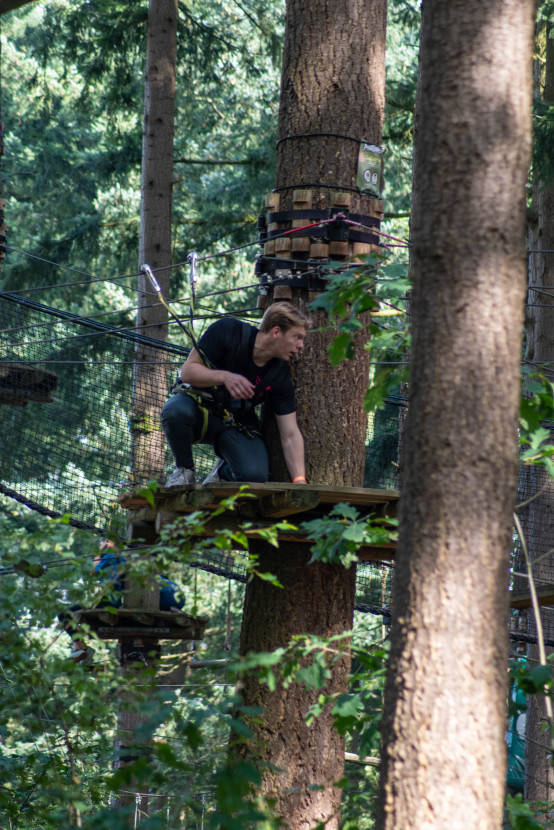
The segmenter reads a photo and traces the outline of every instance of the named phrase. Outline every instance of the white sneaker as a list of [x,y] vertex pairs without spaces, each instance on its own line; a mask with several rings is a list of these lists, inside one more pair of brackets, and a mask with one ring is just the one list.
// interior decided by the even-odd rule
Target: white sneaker
[[204,485],[221,481],[219,474],[219,470],[220,470],[224,463],[224,459],[218,459],[218,460],[211,471],[206,478],[202,481],[202,485]]
[[194,484],[194,471],[188,468],[178,467],[176,469],[167,479],[164,486],[167,488],[171,488],[193,484]]

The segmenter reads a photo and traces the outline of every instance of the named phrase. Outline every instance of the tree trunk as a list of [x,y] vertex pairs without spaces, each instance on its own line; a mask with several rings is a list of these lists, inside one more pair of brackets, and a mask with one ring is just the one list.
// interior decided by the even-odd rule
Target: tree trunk
[[[146,262],[153,270],[171,264],[171,221],[173,165],[174,110],[176,65],[177,0],[149,0],[142,168],[139,267]],[[164,471],[165,442],[160,424],[159,414],[167,395],[166,370],[159,352],[141,344],[137,347],[134,374],[133,410],[131,418],[133,480],[137,483],[160,478]],[[138,298],[137,331],[150,337],[167,341],[167,311],[157,300],[153,289],[145,274],[140,274],[138,282]],[[169,297],[170,271],[163,271],[156,275],[164,296]]]
[[[176,65],[177,0],[149,0],[142,160],[141,215],[139,254],[139,267],[146,262],[153,270],[171,264],[171,228],[174,116]],[[163,477],[165,445],[160,423],[160,412],[167,395],[166,366],[161,361],[160,352],[145,345],[139,345],[136,350],[134,369],[133,406],[131,417],[132,450],[131,467],[133,481],[138,484]],[[140,736],[140,728],[145,719],[132,704],[133,694],[129,691],[119,702],[116,742],[119,747],[130,747],[130,752],[122,753],[118,764],[121,768],[132,762],[127,758],[147,754],[148,750]],[[137,681],[144,683],[155,662],[158,645],[158,640],[139,638],[122,640],[119,647],[122,675],[132,683]],[[157,300],[153,288],[145,275],[141,274],[138,281],[138,297],[137,332],[161,340],[167,340],[167,312]],[[159,586],[154,578],[140,582],[129,573],[124,598],[124,607],[148,612],[159,610]],[[135,814],[130,817],[130,826],[135,827],[152,811],[148,794],[135,794],[129,785],[128,791],[119,795],[116,805],[124,807],[135,806]],[[156,274],[164,296],[169,297],[170,270]],[[140,535],[140,527],[128,527],[130,542]]]
[[[530,254],[529,259],[529,306],[526,311],[526,360],[551,377],[554,360],[554,299],[552,295],[554,280],[554,182],[538,180],[534,181],[532,205],[528,233]],[[554,485],[544,468],[532,466],[522,471],[522,484],[519,501],[527,503],[520,512],[531,559],[541,559],[533,568],[534,579],[552,584],[553,556],[544,558],[544,554],[551,549],[554,527]],[[527,697],[524,796],[529,803],[554,800],[554,770],[552,764],[552,749],[549,730],[545,730],[546,716],[544,697],[537,695]],[[543,24],[538,34],[539,50],[543,58],[544,78],[540,70],[535,80],[535,92],[547,103],[554,102],[554,48],[551,24]],[[551,638],[554,633],[554,615],[552,609],[544,607],[541,611],[543,629],[546,637]],[[537,646],[529,645],[527,655],[531,666],[539,660]],[[528,614],[528,635],[537,636],[537,630],[531,610]],[[543,368],[543,364],[550,364],[549,368]]]
[[[288,0],[277,156],[276,189],[280,196],[280,210],[293,207],[295,190],[311,190],[312,208],[328,207],[336,194],[349,193],[350,211],[369,215],[371,198],[355,190],[359,143],[325,134],[339,134],[379,144],[381,138],[384,98],[384,64],[386,1],[352,0],[339,11],[331,0]],[[330,830],[339,827],[341,791],[332,785],[342,777],[344,766],[344,740],[334,731],[329,711],[308,728],[303,718],[320,693],[297,684],[270,692],[251,677],[241,689],[244,704],[264,706],[262,721],[253,724],[254,740],[237,751],[276,766],[277,770],[264,771],[262,793],[275,798],[285,826],[294,830],[312,828],[319,820]],[[334,369],[329,362],[326,349],[334,336],[330,332],[309,333],[303,356],[292,368],[296,391],[299,423],[305,439],[308,481],[340,485],[362,485],[366,422],[362,399],[367,388],[369,356],[360,338],[354,359]],[[275,573],[285,589],[277,589],[256,578],[247,586],[240,652],[271,650],[286,644],[297,633],[329,636],[352,629],[356,569],[308,564],[308,555],[294,543],[286,543],[276,551],[260,544],[260,570]],[[343,656],[334,666],[325,693],[347,692],[350,657],[347,647]],[[275,428],[266,431],[273,480],[288,480]],[[292,301],[305,309],[312,298],[305,290],[294,290]],[[314,315],[313,329],[328,322],[322,312]]]
[[390,661],[385,700],[379,827],[389,830],[494,829],[501,827],[506,767],[506,690],[508,643],[508,567],[516,480],[520,345],[525,278],[524,246],[525,190],[530,142],[531,65],[534,6],[533,0],[425,0],[419,133],[416,151],[419,196],[413,221],[414,267],[412,373],[408,416]]

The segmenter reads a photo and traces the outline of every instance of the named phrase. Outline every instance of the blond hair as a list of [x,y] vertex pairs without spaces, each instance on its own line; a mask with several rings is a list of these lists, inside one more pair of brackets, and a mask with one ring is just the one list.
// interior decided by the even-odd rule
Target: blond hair
[[260,332],[266,333],[276,326],[284,332],[295,326],[303,327],[308,330],[310,323],[309,317],[305,313],[288,301],[280,301],[272,304],[266,309],[259,327]]

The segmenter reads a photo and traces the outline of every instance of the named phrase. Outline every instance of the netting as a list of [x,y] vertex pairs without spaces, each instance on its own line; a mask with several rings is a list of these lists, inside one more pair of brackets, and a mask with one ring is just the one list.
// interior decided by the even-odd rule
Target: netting
[[[124,486],[135,488],[153,479],[159,480],[175,466],[160,428],[159,413],[189,349],[184,348],[63,312],[11,294],[0,295],[0,409],[4,439],[1,466],[2,479],[1,492],[45,514],[57,516],[70,512],[72,524],[102,532],[113,518],[118,496]],[[389,489],[396,488],[398,426],[402,403],[392,400],[368,422],[364,486]],[[356,598],[358,609],[387,615],[390,599],[391,568],[388,563],[360,565]],[[205,551],[196,566],[243,582],[247,575],[238,558],[231,561],[219,553]],[[204,478],[215,461],[210,447],[194,447],[196,479]]]
[[[554,481],[542,466],[521,465],[518,483],[518,513],[524,538],[533,567],[533,577],[539,597],[545,592],[551,594],[554,583]],[[529,594],[529,583],[526,577],[526,565],[520,538],[516,538],[516,550],[514,558],[514,594],[521,595]],[[536,639],[536,628],[533,613],[523,613],[514,620],[514,631],[524,642],[526,637]],[[543,633],[548,645],[554,648],[554,607],[544,606],[541,611]]]

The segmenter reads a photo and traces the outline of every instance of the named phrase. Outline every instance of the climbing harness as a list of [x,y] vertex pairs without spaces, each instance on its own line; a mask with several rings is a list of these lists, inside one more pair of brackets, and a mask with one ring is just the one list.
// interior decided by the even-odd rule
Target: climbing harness
[[[191,341],[203,364],[208,368],[214,369],[215,367],[199,346],[194,333],[193,324],[195,293],[195,284],[198,278],[197,269],[198,256],[194,251],[187,256],[190,267],[191,300],[190,307],[190,330],[185,326],[178,316],[174,313],[169,304],[164,298],[160,286],[149,265],[144,263],[140,269],[149,279],[157,295],[160,302],[178,324]],[[202,390],[198,390],[178,378],[171,388],[169,393],[184,392],[195,399],[203,416],[203,423],[200,437],[196,443],[201,442],[206,433],[208,423],[209,411],[206,404],[210,404],[211,412],[215,408],[218,414],[224,421],[227,426],[234,426],[234,422],[230,412],[222,405],[218,403],[219,391],[216,386]]]
[[[251,438],[260,434],[258,430],[247,426],[236,420],[230,410],[228,401],[223,402],[222,397],[230,397],[216,386],[200,389],[185,382],[179,377],[170,389],[170,394],[183,393],[194,399],[202,415],[202,425],[200,435],[195,443],[201,443],[207,432],[210,411],[221,418],[227,428],[234,428]],[[195,252],[191,252],[188,256],[187,261],[190,266],[190,273],[189,280],[191,288],[190,317],[190,330],[185,326],[164,298],[159,284],[148,264],[143,264],[140,269],[149,279],[160,301],[190,339],[201,360],[207,368],[216,368],[199,346],[194,334],[193,323],[195,296],[195,285],[198,279],[197,264],[199,255]],[[244,328],[239,349],[246,349],[250,336],[250,329]],[[254,391],[254,397],[256,397],[258,386]]]
[[[178,378],[171,388],[171,394],[183,393],[194,399],[203,417],[200,436],[195,443],[200,443],[206,434],[210,412],[221,418],[227,428],[233,428],[250,438],[258,437],[261,433],[257,428],[243,424],[239,417],[249,413],[255,413],[255,408],[262,400],[265,392],[269,391],[281,369],[280,361],[276,361],[254,387],[253,397],[249,400],[231,402],[229,394],[226,390],[216,387],[205,389],[194,387]],[[245,363],[249,356],[249,347],[252,334],[252,328],[245,326],[242,330],[241,336],[233,355],[233,361],[238,365]]]

